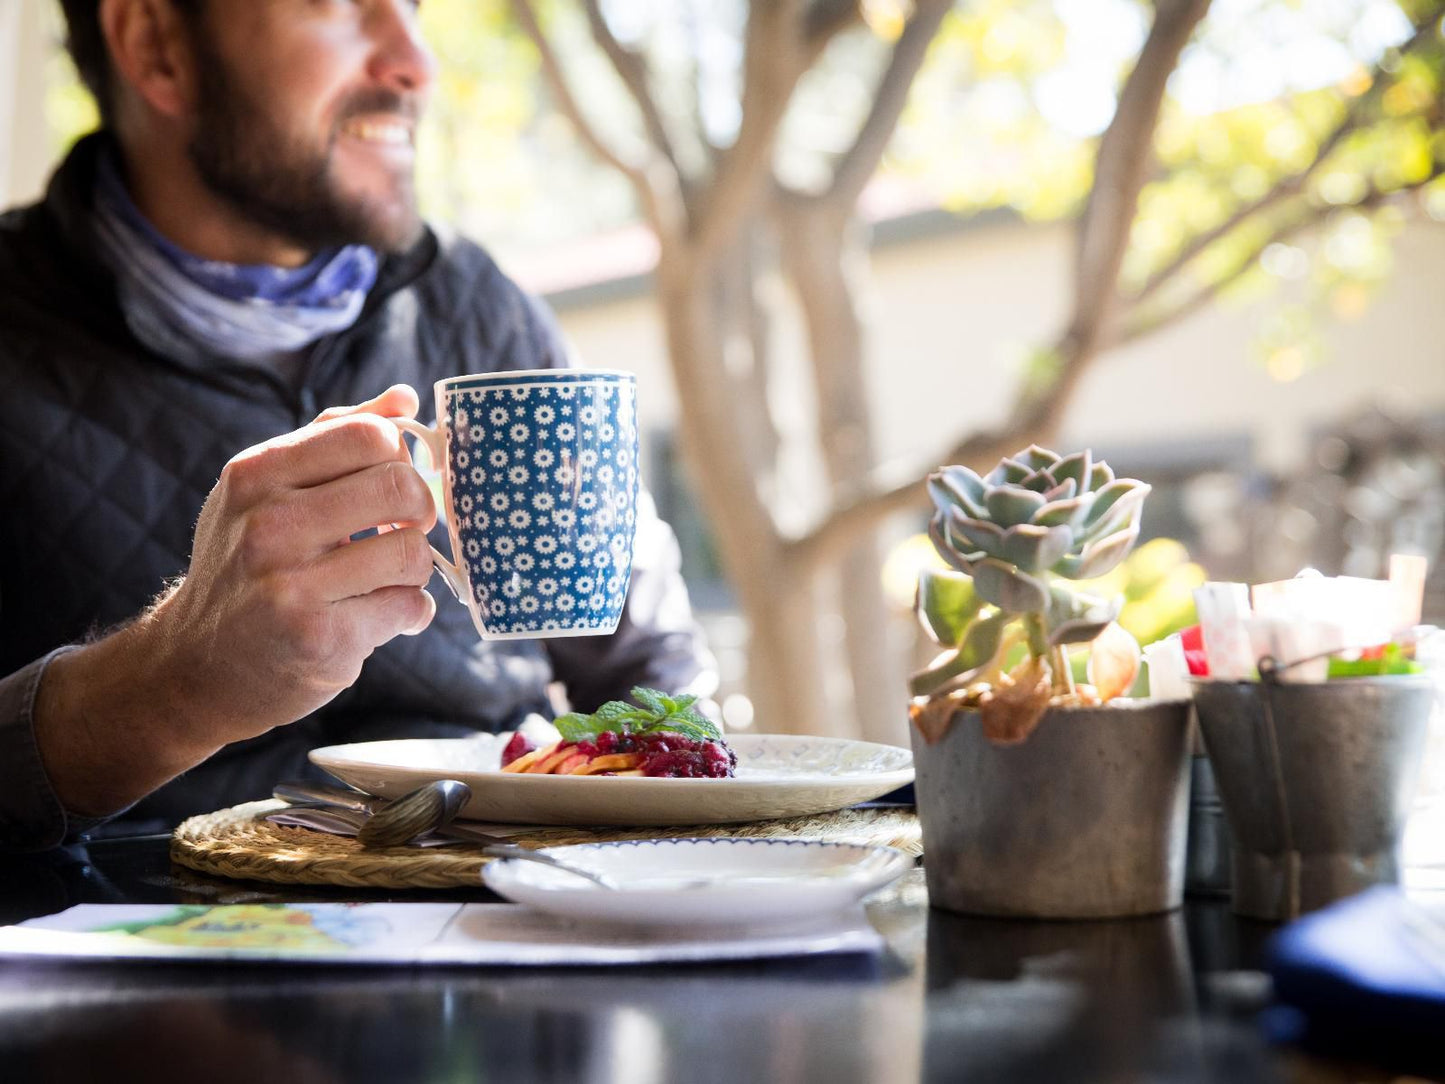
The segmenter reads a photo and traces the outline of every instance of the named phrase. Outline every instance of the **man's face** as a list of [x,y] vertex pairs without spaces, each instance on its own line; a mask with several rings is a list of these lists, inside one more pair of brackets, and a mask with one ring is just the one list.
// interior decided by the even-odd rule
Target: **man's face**
[[196,126],[187,150],[203,182],[254,223],[309,249],[359,242],[386,251],[404,250],[421,232],[414,185],[415,129],[432,85],[434,60],[418,33],[414,1],[397,0],[225,0],[204,6],[192,29],[197,63]]

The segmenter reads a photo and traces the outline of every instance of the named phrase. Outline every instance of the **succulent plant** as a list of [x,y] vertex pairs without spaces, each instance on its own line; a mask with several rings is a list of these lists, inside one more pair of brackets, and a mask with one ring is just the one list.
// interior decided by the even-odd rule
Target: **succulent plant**
[[[1004,729],[1027,734],[1051,699],[1074,693],[1062,647],[1094,640],[1112,624],[1123,600],[1096,598],[1069,583],[1106,574],[1122,561],[1137,540],[1143,500],[1151,487],[1137,480],[1116,478],[1107,464],[1085,451],[1064,457],[1036,445],[1002,461],[984,477],[964,466],[946,466],[928,477],[927,486],[936,510],[928,530],[937,552],[955,572],[928,569],[920,577],[917,609],[925,629],[946,651],[912,679],[912,693],[922,697],[949,696],[956,707],[960,691],[973,685],[981,707],[999,695],[1029,708]],[[1021,639],[1028,647],[1028,660],[1013,678],[1000,678],[1002,656]]]

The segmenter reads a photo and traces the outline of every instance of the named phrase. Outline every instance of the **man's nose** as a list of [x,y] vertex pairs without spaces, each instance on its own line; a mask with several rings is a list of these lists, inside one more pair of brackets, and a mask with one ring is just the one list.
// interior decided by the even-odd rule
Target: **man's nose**
[[436,58],[422,34],[416,8],[409,0],[382,0],[375,8],[376,14],[372,30],[376,46],[369,64],[369,74],[378,81],[399,92],[423,94],[430,90],[437,71]]

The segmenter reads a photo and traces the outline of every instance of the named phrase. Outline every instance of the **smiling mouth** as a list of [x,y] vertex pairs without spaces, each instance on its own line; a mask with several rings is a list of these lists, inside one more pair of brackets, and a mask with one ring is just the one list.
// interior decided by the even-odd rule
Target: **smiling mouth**
[[409,122],[398,120],[385,120],[373,118],[354,118],[343,123],[340,130],[342,134],[362,142],[384,146],[410,148],[414,141],[414,128]]

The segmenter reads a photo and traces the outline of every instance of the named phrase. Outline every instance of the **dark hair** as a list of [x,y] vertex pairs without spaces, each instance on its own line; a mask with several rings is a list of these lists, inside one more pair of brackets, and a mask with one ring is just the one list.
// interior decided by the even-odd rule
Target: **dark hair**
[[[109,126],[114,118],[114,100],[113,69],[99,18],[99,0],[59,0],[67,27],[66,47],[84,84],[95,98],[103,125]],[[192,16],[197,12],[203,0],[169,0],[183,15]]]

